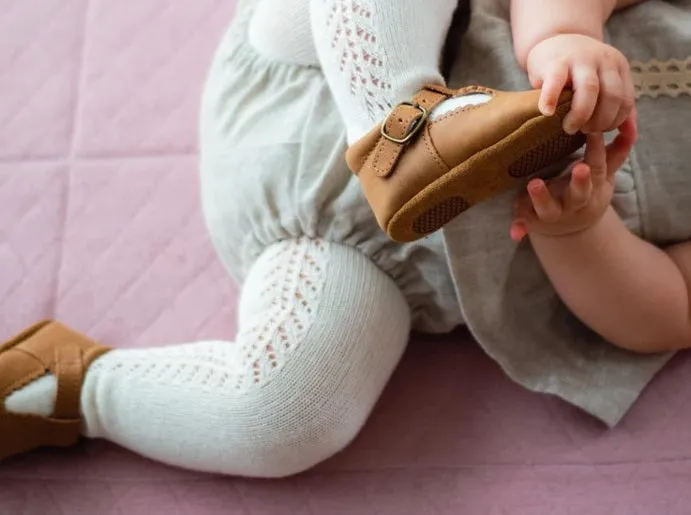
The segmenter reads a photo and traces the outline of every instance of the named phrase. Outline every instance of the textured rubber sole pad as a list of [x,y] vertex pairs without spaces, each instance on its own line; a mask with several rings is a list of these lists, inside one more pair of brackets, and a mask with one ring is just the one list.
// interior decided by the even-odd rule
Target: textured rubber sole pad
[[529,177],[553,163],[568,156],[582,146],[584,138],[571,136],[565,133],[533,149],[526,153],[513,164],[509,168],[508,172],[511,177],[520,179]]
[[424,213],[413,222],[413,229],[417,234],[424,235],[435,231],[447,224],[459,215],[471,207],[469,203],[461,197],[450,197],[442,201],[429,210]]
[[[513,180],[523,180],[534,176],[540,171],[551,164],[567,157],[583,146],[585,139],[583,135],[571,136],[565,133],[529,150],[508,167],[506,172]],[[455,195],[442,200],[413,220],[412,228],[414,232],[421,237],[437,231],[474,205],[463,197]]]

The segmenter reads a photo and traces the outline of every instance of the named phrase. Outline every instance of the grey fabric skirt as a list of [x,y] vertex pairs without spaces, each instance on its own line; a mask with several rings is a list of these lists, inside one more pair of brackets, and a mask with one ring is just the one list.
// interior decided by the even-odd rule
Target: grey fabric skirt
[[[448,226],[444,233],[450,264],[466,322],[487,353],[494,358],[513,379],[531,390],[558,395],[613,426],[620,420],[670,355],[640,356],[617,349],[587,329],[572,316],[557,297],[529,244],[514,245],[507,237],[514,192],[472,210]],[[615,14],[607,28],[607,38],[632,61],[638,92],[640,139],[628,162],[617,174],[614,206],[631,230],[652,242],[662,245],[691,239],[691,57],[691,0],[671,2],[649,0],[635,7]],[[455,83],[479,82],[495,88],[520,89],[529,87],[526,76],[516,63],[511,50],[508,1],[503,0],[479,0],[474,3],[470,28],[464,39],[453,79]]]
[[[397,282],[411,306],[416,330],[443,332],[465,322],[486,352],[516,381],[530,390],[557,395],[611,425],[617,424],[670,355],[642,357],[618,350],[582,326],[559,301],[529,245],[515,245],[507,237],[515,191],[475,208],[430,238],[404,245],[389,241],[377,226],[357,182],[344,165],[345,131],[320,69],[269,61],[257,53],[247,41],[247,27],[257,0],[240,0],[237,16],[217,52],[204,93],[201,121],[201,176],[204,211],[214,244],[229,272],[240,282],[259,255],[276,241],[302,236],[321,237],[360,249]],[[691,238],[691,0],[651,0],[612,17],[606,36],[632,60],[639,92],[640,140],[628,163],[618,173],[614,205],[629,227],[646,239],[662,245]],[[474,0],[467,33],[450,36],[450,45],[456,45],[450,83],[454,86],[477,84],[508,90],[528,89],[529,85],[512,52],[509,22],[509,0]]]

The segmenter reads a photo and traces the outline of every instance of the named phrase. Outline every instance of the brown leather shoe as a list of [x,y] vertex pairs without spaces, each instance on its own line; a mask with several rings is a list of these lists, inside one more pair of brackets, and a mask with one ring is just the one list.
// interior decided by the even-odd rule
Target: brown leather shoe
[[[81,390],[86,371],[91,362],[111,349],[101,346],[56,322],[44,321],[32,327],[0,347],[0,460],[44,446],[66,447],[75,444],[79,440],[81,426],[80,403]],[[5,401],[10,394],[50,372],[57,378],[57,395],[54,412],[51,417],[10,413],[5,409]]]
[[[564,93],[560,99],[555,116],[543,116],[538,109],[540,91],[502,92],[477,86],[454,90],[436,86],[426,86],[413,100],[397,106],[382,124],[374,129],[349,149],[346,156],[349,167],[359,178],[366,196],[381,228],[394,240],[403,242],[415,240],[434,232],[471,207],[524,182],[547,166],[567,157],[584,145],[586,137],[582,134],[571,136],[563,132],[563,120],[571,106],[571,92]],[[487,103],[457,109],[432,120],[429,116],[433,109],[447,99],[479,93],[492,97]]]

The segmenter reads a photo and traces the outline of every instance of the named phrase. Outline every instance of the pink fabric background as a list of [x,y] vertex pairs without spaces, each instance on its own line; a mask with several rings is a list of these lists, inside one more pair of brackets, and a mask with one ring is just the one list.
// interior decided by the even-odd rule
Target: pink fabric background
[[[207,337],[233,337],[237,294],[211,249],[199,211],[196,169],[196,119],[199,94],[210,56],[234,8],[231,0],[109,2],[105,0],[18,0],[0,3],[0,338],[5,338],[38,319],[55,316],[107,343],[127,347],[171,343]],[[689,358],[681,357],[668,367],[618,429],[608,433],[599,424],[555,399],[527,392],[510,383],[462,332],[442,339],[417,339],[364,432],[348,451],[302,477],[272,482],[210,477],[160,466],[102,442],[92,442],[67,451],[37,453],[0,464],[0,515],[105,514],[377,514],[646,515],[689,514],[691,503],[691,373]]]

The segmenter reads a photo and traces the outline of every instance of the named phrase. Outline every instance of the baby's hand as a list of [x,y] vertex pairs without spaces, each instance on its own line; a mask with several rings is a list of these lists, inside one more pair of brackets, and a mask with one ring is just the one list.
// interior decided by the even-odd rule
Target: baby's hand
[[569,176],[562,176],[546,184],[542,179],[534,179],[528,184],[527,191],[521,194],[517,200],[514,220],[511,229],[511,238],[520,242],[529,232],[551,237],[566,236],[586,230],[600,220],[610,204],[613,195],[615,173],[625,161],[636,139],[635,112],[620,128],[620,135],[606,148],[602,134],[593,134],[588,136],[585,160],[574,166]]
[[542,89],[540,104],[540,111],[546,115],[553,115],[560,95],[566,86],[570,85],[574,92],[571,110],[564,121],[564,128],[567,133],[574,134],[580,130],[585,133],[599,133],[611,131],[619,127],[632,111],[634,105],[635,93],[629,63],[622,53],[613,47],[587,36],[572,34],[565,34],[552,37],[536,45],[528,55],[527,68],[533,87]]

